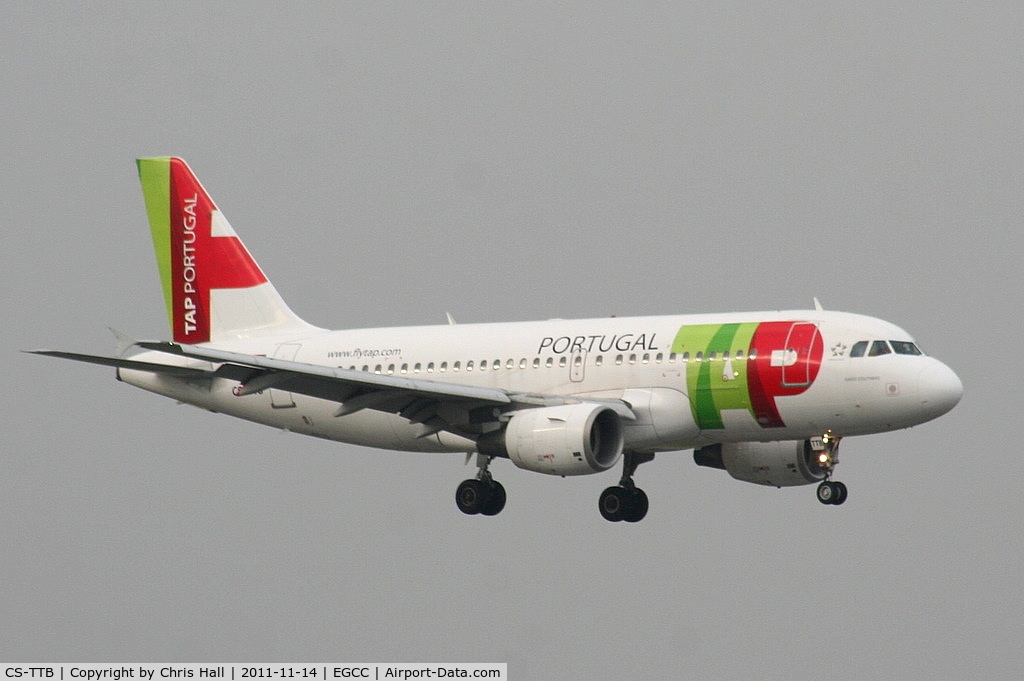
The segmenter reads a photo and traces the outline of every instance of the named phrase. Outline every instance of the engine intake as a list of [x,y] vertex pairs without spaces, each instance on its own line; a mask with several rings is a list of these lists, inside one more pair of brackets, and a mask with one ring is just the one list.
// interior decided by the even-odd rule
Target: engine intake
[[728,443],[714,444],[694,450],[694,460],[697,465],[724,469],[735,479],[757,484],[779,487],[812,484],[824,479],[827,471],[818,461],[816,453],[812,448],[809,440],[795,441]]
[[561,476],[590,474],[604,471],[615,465],[621,456],[624,444],[623,428],[618,414],[608,407],[590,403],[583,403],[530,409],[514,413],[503,431],[481,437],[477,442],[480,454],[507,457],[518,467],[531,471]]

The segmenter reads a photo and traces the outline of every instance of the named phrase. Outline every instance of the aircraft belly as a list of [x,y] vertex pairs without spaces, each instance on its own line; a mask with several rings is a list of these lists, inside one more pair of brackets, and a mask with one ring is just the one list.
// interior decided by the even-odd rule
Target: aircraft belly
[[211,392],[214,379],[210,378],[188,379],[167,375],[138,370],[121,368],[118,372],[118,379],[133,386],[186,403],[207,408],[212,408]]

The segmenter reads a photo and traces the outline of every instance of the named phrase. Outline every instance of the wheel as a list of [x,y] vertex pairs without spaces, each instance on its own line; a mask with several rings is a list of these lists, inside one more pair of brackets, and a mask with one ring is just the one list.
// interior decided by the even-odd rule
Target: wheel
[[506,492],[503,486],[497,481],[492,481],[491,487],[487,492],[486,498],[480,511],[481,515],[492,516],[496,515],[502,511],[506,502]]
[[836,493],[833,501],[832,502],[833,505],[841,505],[846,501],[848,494],[847,486],[841,482],[836,481],[832,483],[835,488]]
[[616,522],[624,519],[624,514],[628,504],[627,492],[624,488],[617,486],[613,486],[605,489],[600,496],[599,501],[599,510],[603,518],[612,522]]
[[822,504],[829,505],[834,504],[838,491],[831,481],[824,481],[817,487],[817,498]]
[[459,510],[466,514],[471,515],[481,513],[488,497],[486,488],[480,480],[474,479],[467,479],[461,483],[457,489],[456,496],[456,502]]
[[627,522],[635,523],[643,519],[647,514],[649,507],[649,501],[645,492],[639,488],[634,488],[628,499],[628,503],[623,518]]

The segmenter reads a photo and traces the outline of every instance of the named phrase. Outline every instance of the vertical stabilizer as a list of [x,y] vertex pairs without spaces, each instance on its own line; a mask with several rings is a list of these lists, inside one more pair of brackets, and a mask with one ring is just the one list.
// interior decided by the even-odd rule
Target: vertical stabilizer
[[317,330],[300,319],[289,309],[185,162],[180,158],[141,158],[137,162],[173,339],[179,343],[227,342],[248,337]]

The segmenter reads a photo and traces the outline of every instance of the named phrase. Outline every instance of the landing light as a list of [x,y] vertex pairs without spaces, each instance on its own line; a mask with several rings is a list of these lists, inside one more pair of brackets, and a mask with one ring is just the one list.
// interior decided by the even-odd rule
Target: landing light
[[823,464],[824,464],[828,463],[829,459],[829,457],[827,453],[821,453],[819,456],[819,462]]

